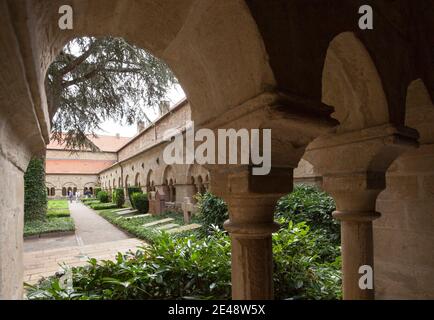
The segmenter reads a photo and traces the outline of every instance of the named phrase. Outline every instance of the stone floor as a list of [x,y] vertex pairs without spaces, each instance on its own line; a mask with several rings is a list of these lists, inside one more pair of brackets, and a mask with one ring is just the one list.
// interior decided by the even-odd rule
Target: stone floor
[[60,264],[64,263],[70,266],[75,266],[84,265],[89,258],[95,258],[99,260],[105,260],[112,259],[116,256],[117,252],[126,252],[130,250],[135,250],[144,244],[141,240],[134,238],[115,227],[90,209],[80,203],[70,203],[70,210],[76,226],[76,230],[75,235],[70,235],[58,237],[52,237],[26,240],[24,243],[24,281],[31,284],[36,282],[42,277],[49,276],[61,269]]

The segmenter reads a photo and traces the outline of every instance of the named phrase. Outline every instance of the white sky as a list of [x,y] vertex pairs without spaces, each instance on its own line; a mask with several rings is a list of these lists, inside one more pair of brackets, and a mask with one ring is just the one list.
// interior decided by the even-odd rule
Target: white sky
[[[102,130],[95,131],[97,134],[114,135],[118,133],[123,137],[130,137],[134,136],[137,132],[137,128],[136,124],[130,126],[121,124],[111,120],[104,122],[101,126]],[[185,93],[180,85],[175,85],[169,92],[166,99],[170,102],[171,107],[177,103],[185,97]],[[154,121],[158,115],[151,110],[148,113],[150,120]]]

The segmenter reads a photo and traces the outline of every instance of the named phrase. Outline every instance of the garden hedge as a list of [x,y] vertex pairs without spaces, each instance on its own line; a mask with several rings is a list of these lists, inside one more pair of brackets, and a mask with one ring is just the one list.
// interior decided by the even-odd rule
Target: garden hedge
[[139,192],[135,192],[137,193],[133,193],[131,197],[131,203],[134,204],[134,208],[138,210],[141,213],[147,213],[149,209],[149,203],[147,195]]
[[41,158],[33,158],[30,162],[26,171],[24,175],[24,190],[25,196],[24,203],[25,221],[34,220],[38,220],[46,218],[47,206],[47,194],[45,182],[45,171],[44,160]]

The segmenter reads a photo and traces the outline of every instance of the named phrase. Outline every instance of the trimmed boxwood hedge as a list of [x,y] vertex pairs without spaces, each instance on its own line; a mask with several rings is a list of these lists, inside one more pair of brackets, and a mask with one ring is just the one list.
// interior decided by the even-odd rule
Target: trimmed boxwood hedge
[[118,206],[116,207],[120,208],[124,205],[125,201],[125,197],[123,188],[118,188],[114,189],[112,197],[112,202],[113,202]]
[[127,188],[128,196],[129,201],[130,199],[131,205],[134,209],[136,208],[133,200],[132,195],[135,193],[142,193],[142,192],[141,188],[136,186],[132,186]]
[[99,191],[97,195],[97,199],[102,203],[108,203],[109,201],[108,193],[104,191]]
[[141,192],[137,192],[132,194],[132,201],[131,199],[132,205],[134,202],[134,208],[138,210],[140,214],[141,213],[147,213],[149,208],[149,203],[148,199],[147,194],[139,193]]

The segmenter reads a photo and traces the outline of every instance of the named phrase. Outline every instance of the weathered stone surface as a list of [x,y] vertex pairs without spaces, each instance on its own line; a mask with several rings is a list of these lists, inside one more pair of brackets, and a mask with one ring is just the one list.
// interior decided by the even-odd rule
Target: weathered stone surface
[[144,224],[143,227],[146,227],[144,228],[155,226],[161,224],[167,223],[175,220],[172,218],[167,218],[159,220]]
[[161,226],[156,227],[155,229],[160,230],[167,230],[179,227],[179,224],[171,223],[169,224],[165,224]]
[[197,229],[201,227],[201,225],[199,224],[189,224],[180,227],[167,230],[167,233],[171,234],[174,233],[179,233],[183,232]]

